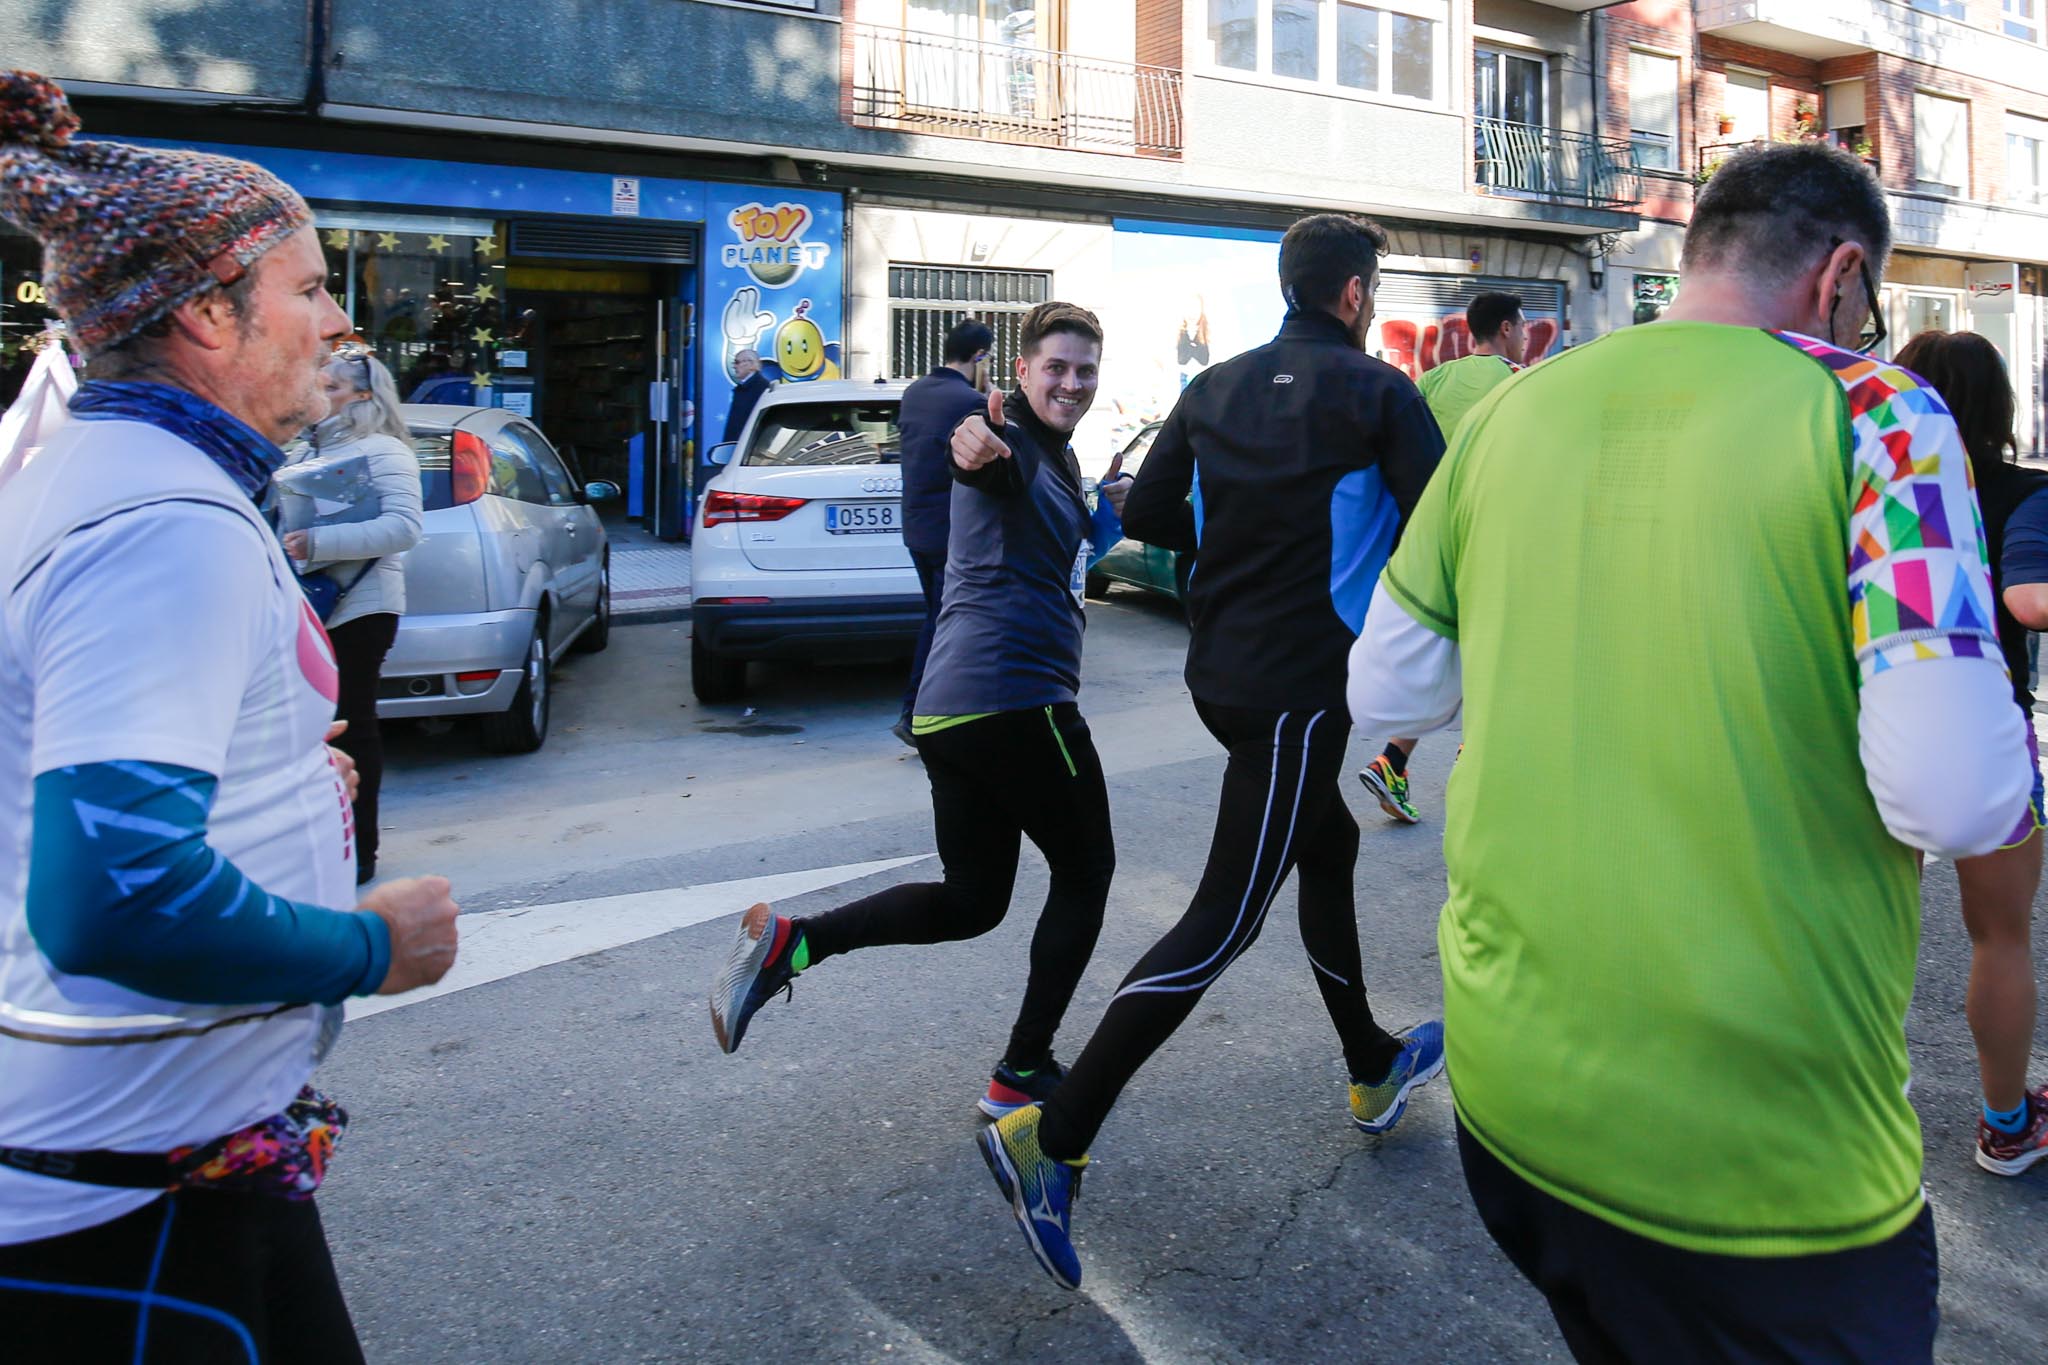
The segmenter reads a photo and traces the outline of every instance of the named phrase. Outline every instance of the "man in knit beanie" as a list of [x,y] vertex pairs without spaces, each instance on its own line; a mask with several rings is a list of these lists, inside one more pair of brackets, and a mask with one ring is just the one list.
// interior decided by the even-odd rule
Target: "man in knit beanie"
[[0,72],[0,214],[42,239],[47,294],[90,364],[66,422],[0,494],[0,788],[13,802],[0,824],[0,1310],[9,1361],[362,1360],[312,1197],[348,1119],[309,1083],[352,995],[402,991],[439,980],[453,960],[455,907],[440,877],[385,884],[352,909],[355,857],[346,778],[323,744],[338,691],[332,649],[256,505],[282,457],[278,444],[324,410],[317,369],[349,324],[325,291],[326,269],[305,202],[262,168],[219,156],[71,140],[79,125],[57,86],[26,72]]

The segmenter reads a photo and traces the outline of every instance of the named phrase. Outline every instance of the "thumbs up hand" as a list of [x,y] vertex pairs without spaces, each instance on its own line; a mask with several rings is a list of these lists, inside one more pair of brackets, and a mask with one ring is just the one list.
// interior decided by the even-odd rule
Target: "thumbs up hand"
[[1099,495],[1107,501],[1120,518],[1127,497],[1134,482],[1134,477],[1122,473],[1123,455],[1120,451],[1112,460],[1098,486]]
[[953,433],[951,440],[952,459],[959,468],[969,473],[978,470],[998,459],[1011,458],[1010,448],[997,433],[1004,429],[1003,396],[1000,390],[992,390],[989,395],[987,415],[976,413],[963,420]]

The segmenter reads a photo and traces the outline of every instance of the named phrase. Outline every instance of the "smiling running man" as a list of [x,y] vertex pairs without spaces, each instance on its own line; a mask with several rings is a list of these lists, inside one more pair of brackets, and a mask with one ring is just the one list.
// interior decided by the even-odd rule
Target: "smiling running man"
[[913,716],[913,737],[930,779],[943,881],[893,886],[817,917],[791,919],[758,904],[748,911],[711,994],[712,1025],[722,1049],[736,1051],[755,1012],[806,969],[834,955],[880,945],[941,943],[980,937],[1002,922],[1009,906],[1023,837],[1028,837],[1049,861],[1052,883],[1033,939],[1021,1008],[1007,1048],[978,1107],[993,1118],[1049,1095],[1063,1073],[1050,1046],[1096,941],[1115,864],[1104,773],[1076,703],[1083,631],[1083,579],[1090,562],[1121,536],[1114,517],[1128,483],[1106,482],[1102,507],[1091,517],[1069,436],[1094,401],[1103,335],[1096,315],[1069,303],[1038,305],[1023,320],[1017,391],[963,420],[979,437],[967,452],[956,435],[944,600]]

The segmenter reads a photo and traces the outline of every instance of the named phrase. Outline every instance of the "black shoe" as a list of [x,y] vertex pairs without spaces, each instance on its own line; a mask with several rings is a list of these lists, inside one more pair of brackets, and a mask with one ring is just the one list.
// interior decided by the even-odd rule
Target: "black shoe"
[[892,727],[891,732],[905,745],[915,750],[917,746],[911,725],[906,721],[899,720],[897,724]]

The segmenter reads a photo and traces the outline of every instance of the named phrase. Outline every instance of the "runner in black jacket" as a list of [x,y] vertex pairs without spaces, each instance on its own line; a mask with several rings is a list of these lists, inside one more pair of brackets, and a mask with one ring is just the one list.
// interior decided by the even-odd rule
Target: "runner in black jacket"
[[[1209,860],[1190,908],[1126,977],[1097,1031],[1050,1100],[1004,1117],[990,1132],[1008,1160],[998,1180],[1055,1196],[1072,1185],[1051,1168],[1078,1164],[1126,1082],[1192,1011],[1201,994],[1255,938],[1282,883],[1298,865],[1301,935],[1349,1065],[1353,1120],[1368,1133],[1384,1133],[1399,1119],[1410,1091],[1442,1070],[1442,1029],[1435,1021],[1391,1036],[1373,1020],[1364,989],[1352,891],[1359,832],[1338,786],[1349,729],[1345,695],[1347,659],[1381,569],[1445,447],[1441,434],[1412,381],[1364,351],[1384,233],[1369,221],[1319,214],[1295,224],[1280,247],[1280,281],[1291,308],[1275,341],[1209,369],[1193,379],[1159,434],[1123,509],[1125,535],[1197,557],[1187,597],[1193,628],[1185,676],[1199,715],[1229,754]],[[1062,1200],[1018,1209],[1034,1248],[1063,1285],[1079,1281]],[[1034,1162],[1052,1176],[1032,1180]]]

